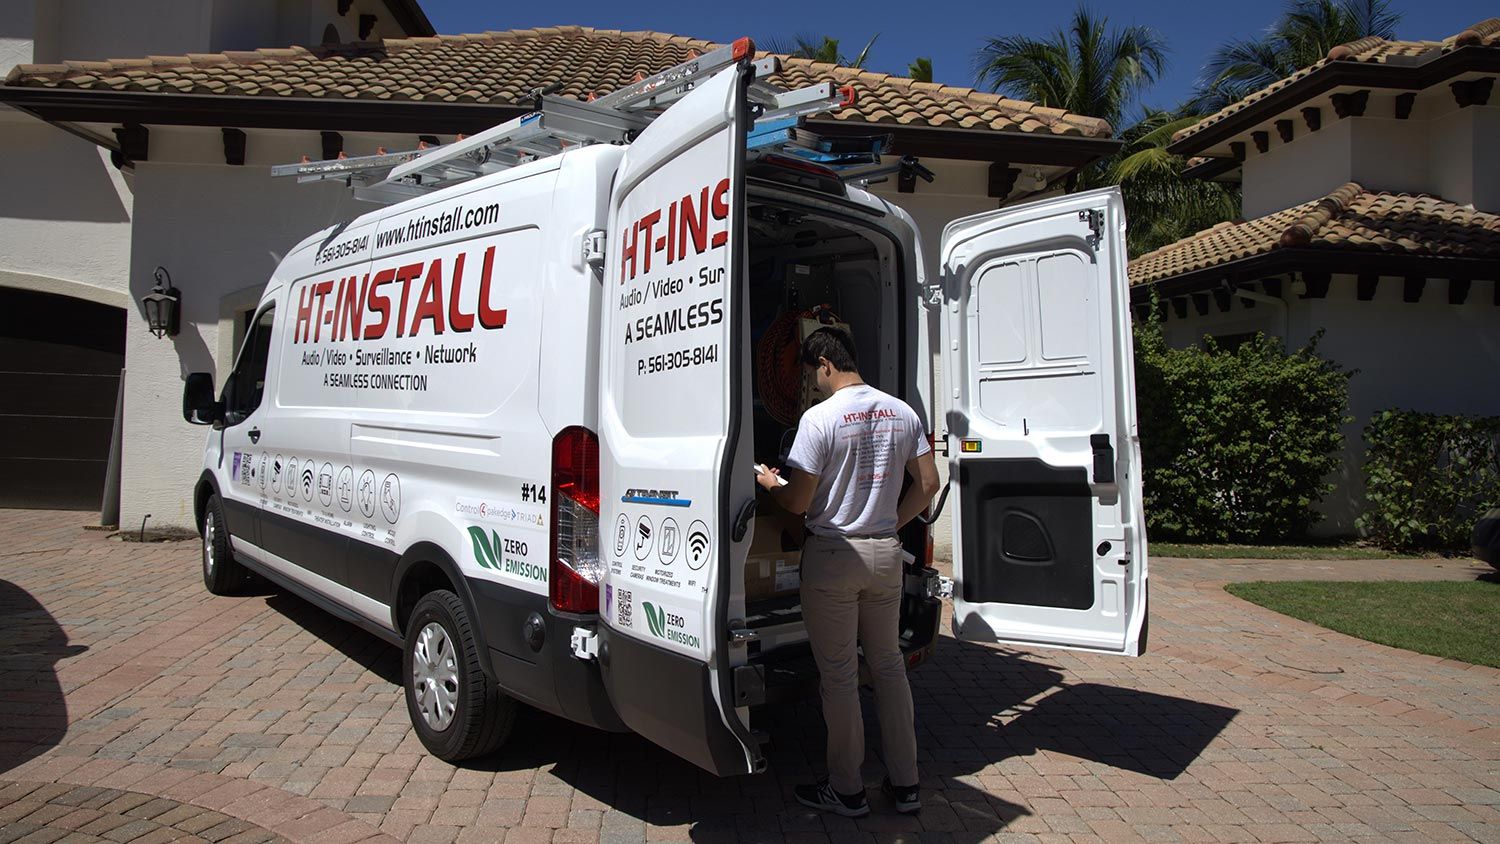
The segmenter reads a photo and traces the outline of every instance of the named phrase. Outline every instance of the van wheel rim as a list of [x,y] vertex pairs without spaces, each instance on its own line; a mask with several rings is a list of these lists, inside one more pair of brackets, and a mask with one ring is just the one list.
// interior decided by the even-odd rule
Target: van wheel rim
[[459,689],[459,681],[452,639],[442,625],[436,622],[430,622],[422,628],[413,646],[412,655],[412,676],[415,701],[425,723],[436,732],[446,729],[453,721]]
[[216,562],[215,558],[216,528],[213,518],[211,516],[205,520],[203,539],[203,563],[206,576],[212,576]]

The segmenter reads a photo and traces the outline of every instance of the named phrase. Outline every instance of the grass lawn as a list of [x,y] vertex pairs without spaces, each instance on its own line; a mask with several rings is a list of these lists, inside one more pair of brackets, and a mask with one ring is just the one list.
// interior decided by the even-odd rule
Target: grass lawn
[[1293,617],[1372,642],[1448,658],[1500,668],[1500,583],[1488,581],[1405,582],[1325,582],[1312,581],[1256,582],[1226,585],[1230,594]]
[[1313,546],[1279,545],[1256,546],[1246,545],[1150,542],[1149,549],[1151,556],[1208,559],[1295,559],[1318,560],[1373,559],[1391,559],[1414,558],[1418,555],[1386,551],[1378,548],[1349,545],[1319,545]]

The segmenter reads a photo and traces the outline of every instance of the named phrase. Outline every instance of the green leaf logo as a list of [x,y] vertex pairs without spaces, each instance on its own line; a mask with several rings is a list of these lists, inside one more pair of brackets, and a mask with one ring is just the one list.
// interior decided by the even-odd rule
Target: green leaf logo
[[649,602],[643,602],[643,607],[645,611],[649,629],[652,634],[660,638],[665,638],[665,629],[666,625],[665,612],[661,609]]
[[482,567],[498,570],[500,567],[497,560],[497,550],[501,544],[498,535],[491,532],[494,540],[492,544],[484,529],[477,526],[469,526],[468,531],[472,540],[474,555],[478,564]]

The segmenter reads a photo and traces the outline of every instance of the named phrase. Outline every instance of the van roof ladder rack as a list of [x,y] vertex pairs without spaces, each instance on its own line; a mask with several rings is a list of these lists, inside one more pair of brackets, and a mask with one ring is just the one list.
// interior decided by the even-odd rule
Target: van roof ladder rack
[[[755,52],[751,39],[742,38],[587,102],[554,95],[557,85],[533,92],[534,111],[453,143],[395,152],[273,166],[272,176],[297,178],[299,182],[342,181],[358,198],[383,203],[404,200],[585,144],[627,144],[670,104],[682,98],[706,78]],[[770,56],[752,61],[755,73],[748,93],[757,115],[747,143],[752,158],[779,151],[836,169],[877,164],[890,143],[890,136],[826,139],[800,127],[805,116],[853,105],[853,87],[839,88],[828,82],[788,91],[763,80],[779,71],[779,60]]]

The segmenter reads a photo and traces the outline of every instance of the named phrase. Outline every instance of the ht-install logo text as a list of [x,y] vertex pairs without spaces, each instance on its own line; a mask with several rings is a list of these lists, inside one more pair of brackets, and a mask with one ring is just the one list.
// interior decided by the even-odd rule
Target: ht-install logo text
[[512,555],[525,554],[528,549],[525,543],[502,540],[495,531],[476,526],[469,526],[468,531],[472,541],[474,557],[481,567],[497,571],[532,582],[544,584],[548,582],[548,569]]
[[669,612],[649,602],[642,602],[650,632],[656,637],[694,649],[701,649],[701,642],[699,636],[685,631],[686,623],[683,616]]

